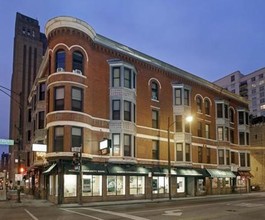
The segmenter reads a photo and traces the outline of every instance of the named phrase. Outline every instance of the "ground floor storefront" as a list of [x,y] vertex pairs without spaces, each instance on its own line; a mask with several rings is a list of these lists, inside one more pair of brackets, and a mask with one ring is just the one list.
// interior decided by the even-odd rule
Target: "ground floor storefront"
[[[172,167],[170,176],[167,167],[155,167],[136,165],[94,163],[90,162],[84,163],[82,167],[82,173],[81,177],[78,169],[74,168],[70,161],[61,160],[53,163],[44,170],[42,174],[42,179],[44,182],[42,197],[57,204],[72,203],[83,203],[105,201],[144,199],[151,199],[172,197],[173,198],[191,196],[195,196],[221,194],[227,194],[236,192],[240,184],[241,192],[248,192],[249,183],[246,182],[246,177],[243,184],[242,176],[238,176],[230,171],[215,169],[200,169],[177,167]],[[171,184],[171,191],[168,189]]]

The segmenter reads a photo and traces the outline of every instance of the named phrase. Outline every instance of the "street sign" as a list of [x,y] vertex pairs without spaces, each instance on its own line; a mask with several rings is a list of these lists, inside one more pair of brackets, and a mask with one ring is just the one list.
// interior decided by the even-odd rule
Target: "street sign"
[[14,140],[6,139],[0,139],[0,145],[14,145]]

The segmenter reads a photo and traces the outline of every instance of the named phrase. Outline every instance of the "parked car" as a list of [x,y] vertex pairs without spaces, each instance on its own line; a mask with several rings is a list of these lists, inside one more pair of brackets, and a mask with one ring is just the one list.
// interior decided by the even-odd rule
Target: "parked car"
[[260,190],[260,186],[258,185],[251,185],[251,191],[259,191]]

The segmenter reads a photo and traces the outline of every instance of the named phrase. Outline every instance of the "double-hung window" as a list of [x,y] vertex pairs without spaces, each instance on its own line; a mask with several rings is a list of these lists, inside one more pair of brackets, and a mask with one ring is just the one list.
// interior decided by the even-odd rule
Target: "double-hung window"
[[72,63],[73,67],[72,67],[74,72],[81,73],[82,75],[83,69],[83,54],[80,52],[77,51],[73,52],[73,59]]
[[152,159],[158,160],[159,158],[159,141],[157,140],[153,140],[152,143]]
[[64,108],[64,87],[58,87],[56,88],[55,89],[55,103],[54,108],[55,112],[57,110],[63,110]]
[[120,120],[120,100],[113,100],[112,103],[112,120]]
[[45,100],[45,83],[40,83],[39,86],[39,101]]
[[219,165],[224,165],[224,151],[225,150],[221,149],[219,150],[218,151],[218,155]]
[[81,147],[82,145],[82,128],[78,127],[72,127],[72,132],[71,130],[72,136],[72,147]]
[[131,141],[131,135],[125,134],[124,135],[124,156],[132,156]]
[[56,72],[64,71],[65,69],[65,51],[63,50],[58,50],[56,53],[55,68],[56,68],[55,71]]
[[177,161],[183,161],[183,144],[181,143],[177,143],[176,146],[176,155],[177,159],[176,157]]
[[120,72],[121,68],[119,67],[113,67],[112,70],[112,87],[120,87],[121,85],[121,70]]
[[159,128],[158,115],[158,111],[156,110],[152,110],[152,127],[155,128]]
[[182,89],[180,88],[176,88],[175,91],[175,105],[182,105]]
[[38,113],[38,120],[39,118],[38,123],[38,129],[43,129],[44,127],[44,111],[42,111]]
[[132,79],[131,73],[131,69],[125,67],[124,70],[124,87],[127,88],[131,88],[131,77]]
[[127,101],[124,101],[124,120],[127,121],[131,121],[131,102]]
[[72,88],[72,110],[75,111],[83,111],[83,90],[79,88]]
[[62,126],[58,126],[54,128],[54,152],[62,152],[63,150],[64,140],[63,142],[64,132],[64,127]]

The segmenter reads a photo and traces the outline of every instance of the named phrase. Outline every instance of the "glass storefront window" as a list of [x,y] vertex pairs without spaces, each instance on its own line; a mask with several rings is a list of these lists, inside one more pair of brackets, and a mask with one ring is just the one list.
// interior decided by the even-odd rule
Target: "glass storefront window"
[[55,196],[58,196],[58,175],[55,175]]
[[184,193],[185,191],[185,178],[183,177],[177,177],[177,193]]
[[125,176],[107,176],[107,195],[125,195]]
[[67,174],[65,174],[64,177],[64,197],[73,197],[77,196],[77,175]]
[[153,192],[153,194],[161,194],[168,193],[168,177],[160,176],[154,176],[152,180]]
[[230,178],[225,178],[225,187],[230,187],[231,186],[230,182]]
[[131,195],[135,195],[144,194],[145,192],[145,177],[143,176],[130,176],[130,193]]
[[83,186],[82,184],[83,190],[82,189],[83,193],[82,191],[83,196],[101,196],[102,194],[102,176],[92,175],[83,175]]
[[214,177],[212,180],[212,188],[217,188],[218,186],[218,178]]
[[197,182],[197,191],[203,193],[201,192],[205,192],[205,184],[204,179],[198,179]]
[[49,195],[53,195],[54,193],[54,176],[50,175],[49,178]]

